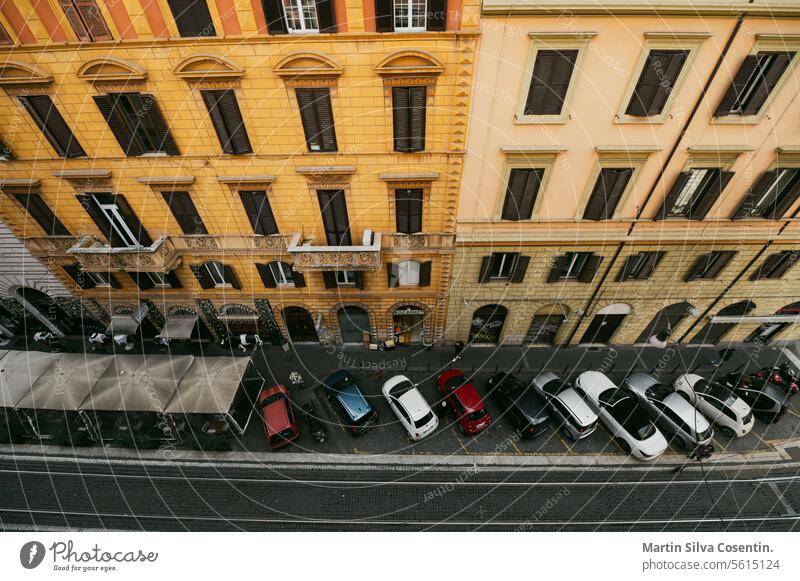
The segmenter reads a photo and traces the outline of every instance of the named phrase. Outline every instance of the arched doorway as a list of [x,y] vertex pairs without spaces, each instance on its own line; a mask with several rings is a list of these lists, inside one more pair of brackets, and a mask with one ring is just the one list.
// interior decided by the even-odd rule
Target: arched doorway
[[697,313],[692,304],[686,301],[670,305],[660,310],[653,318],[636,340],[636,343],[648,343],[652,337],[664,333],[670,334],[682,320],[694,312],[696,316]]
[[[724,335],[738,323],[733,322],[729,323],[717,323],[709,322],[691,339],[690,344],[715,344],[721,340]],[[720,310],[716,316],[741,316],[747,314],[756,308],[756,304],[751,301],[745,300],[728,306]]]
[[589,325],[580,342],[592,344],[604,344],[609,343],[623,321],[631,311],[631,307],[623,303],[618,303],[607,306],[600,310],[595,316]]
[[531,324],[523,342],[527,344],[554,345],[556,337],[562,325],[565,321],[568,315],[568,309],[560,304],[557,303],[540,307],[534,314]]
[[474,313],[471,323],[470,331],[468,340],[469,344],[499,344],[507,314],[507,309],[500,305],[487,305],[477,309]]
[[50,297],[45,293],[37,289],[29,287],[19,287],[15,292],[16,299],[23,305],[25,313],[25,329],[27,333],[33,333],[41,331],[50,331],[59,336],[63,336],[72,333],[75,323],[70,315],[66,312]]
[[234,335],[245,334],[260,334],[260,319],[257,311],[253,308],[246,305],[238,304],[232,304],[221,307],[219,319],[224,322],[230,334]]
[[417,344],[422,342],[423,338],[423,327],[425,311],[418,306],[412,305],[404,305],[395,309],[393,313],[393,330],[395,341],[399,344],[404,345]]
[[[773,340],[781,331],[793,323],[787,322],[776,322],[774,323],[763,323],[750,335],[745,340],[745,342],[750,342],[766,344]],[[796,302],[791,304],[787,305],[776,311],[775,315],[794,316],[800,316],[800,302]]]
[[363,333],[369,333],[371,336],[371,328],[368,314],[364,309],[354,306],[346,306],[339,309],[337,315],[343,343],[363,343]]
[[318,342],[319,340],[315,324],[311,315],[306,309],[299,307],[287,307],[283,309],[283,316],[289,337],[292,342],[301,343]]

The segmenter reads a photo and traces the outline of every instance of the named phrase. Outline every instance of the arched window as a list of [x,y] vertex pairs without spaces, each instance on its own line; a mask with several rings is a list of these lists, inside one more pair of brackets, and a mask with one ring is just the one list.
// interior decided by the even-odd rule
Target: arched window
[[419,285],[420,279],[420,263],[414,260],[404,260],[397,263],[398,281],[399,286],[415,286]]

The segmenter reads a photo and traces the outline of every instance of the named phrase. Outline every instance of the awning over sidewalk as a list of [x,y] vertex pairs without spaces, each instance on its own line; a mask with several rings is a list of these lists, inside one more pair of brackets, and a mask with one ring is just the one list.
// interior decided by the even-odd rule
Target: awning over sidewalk
[[118,355],[104,372],[80,407],[80,410],[152,412],[163,412],[168,402],[173,398],[178,384],[191,365],[194,358],[190,355],[179,356],[161,355]]
[[78,410],[80,406],[88,396],[92,388],[107,369],[114,359],[112,355],[60,353],[51,355],[53,364],[40,376],[31,389],[15,407],[19,409],[52,410]]
[[136,334],[141,321],[136,320],[128,315],[113,315],[111,319],[110,323],[106,331],[109,335],[114,336],[123,335],[127,336]]
[[177,315],[167,315],[165,325],[161,332],[157,336],[157,338],[172,339],[180,340],[181,339],[190,339],[198,319],[198,315],[175,314]]
[[0,407],[12,408],[29,393],[33,385],[39,378],[52,364],[53,354],[34,351],[7,351],[0,359]]
[[188,371],[180,381],[174,396],[167,406],[165,412],[170,413],[227,413],[235,396],[246,371],[250,358],[222,357],[206,357],[195,359]]
[[800,315],[775,315],[761,316],[731,315],[723,316],[711,316],[711,323],[790,323],[800,323]]

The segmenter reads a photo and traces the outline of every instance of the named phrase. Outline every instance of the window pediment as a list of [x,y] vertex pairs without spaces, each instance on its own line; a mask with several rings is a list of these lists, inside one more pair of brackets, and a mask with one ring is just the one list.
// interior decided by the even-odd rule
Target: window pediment
[[379,75],[385,77],[405,77],[409,76],[418,77],[433,77],[437,76],[443,72],[445,68],[443,63],[431,54],[423,51],[408,50],[394,53],[383,59],[375,68],[375,72]]
[[173,71],[175,75],[188,81],[198,81],[220,79],[234,80],[241,78],[244,74],[244,69],[232,61],[224,57],[211,54],[194,55],[183,60],[175,67]]
[[39,86],[49,84],[53,82],[53,77],[48,73],[44,72],[31,64],[17,61],[6,61],[0,64],[0,86],[8,87],[27,86]]
[[144,81],[147,77],[147,73],[144,69],[137,65],[114,57],[104,57],[106,58],[96,59],[83,64],[79,69],[77,74],[78,78],[94,83],[115,83],[138,82]]
[[343,66],[331,58],[320,53],[312,52],[305,52],[303,53],[295,53],[288,55],[279,61],[273,69],[275,74],[285,79],[322,79],[335,78],[339,76],[343,73]]

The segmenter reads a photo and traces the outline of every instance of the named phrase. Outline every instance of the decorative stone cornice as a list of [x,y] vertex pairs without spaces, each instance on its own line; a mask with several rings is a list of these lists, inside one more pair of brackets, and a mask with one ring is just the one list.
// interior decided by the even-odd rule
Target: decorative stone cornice
[[147,73],[143,68],[136,64],[114,57],[102,57],[104,58],[95,59],[83,64],[79,69],[76,76],[81,79],[93,83],[127,83],[131,82],[136,83],[144,81],[147,77]]
[[7,60],[0,63],[0,87],[27,87],[46,86],[53,82],[53,76],[33,64]]
[[197,54],[184,59],[173,69],[173,73],[177,76],[185,80],[193,82],[220,80],[237,80],[243,77],[245,73],[244,69],[228,58],[212,54]]

